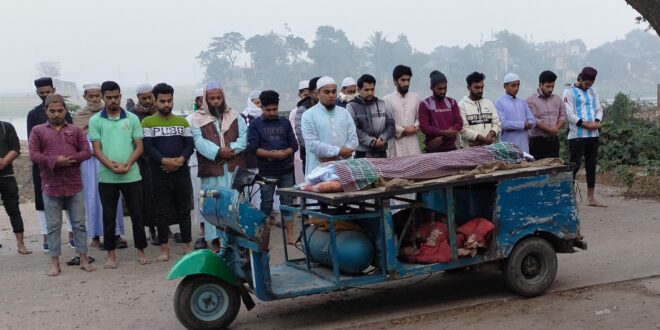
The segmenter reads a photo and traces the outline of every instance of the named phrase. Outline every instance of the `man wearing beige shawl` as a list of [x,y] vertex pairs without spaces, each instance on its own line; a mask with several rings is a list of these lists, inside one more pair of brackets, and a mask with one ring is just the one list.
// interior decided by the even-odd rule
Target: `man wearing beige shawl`
[[[202,187],[213,186],[231,187],[233,175],[237,167],[245,169],[246,165],[242,153],[247,147],[247,126],[240,114],[226,105],[224,90],[216,81],[210,81],[205,87],[202,106],[197,112],[193,113],[190,119],[192,133],[194,140],[198,163],[198,175],[201,179]],[[214,248],[218,248],[218,238],[222,238],[223,232],[217,229],[205,220],[205,239],[214,242]]]

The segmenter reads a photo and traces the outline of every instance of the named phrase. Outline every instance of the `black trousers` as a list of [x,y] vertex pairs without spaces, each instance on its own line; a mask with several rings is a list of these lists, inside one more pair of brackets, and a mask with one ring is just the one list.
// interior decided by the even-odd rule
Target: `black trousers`
[[135,246],[137,249],[141,250],[147,247],[147,241],[144,229],[144,222],[142,209],[143,205],[143,188],[141,181],[129,183],[98,183],[101,204],[103,209],[104,241],[106,251],[115,250],[116,246],[115,236],[116,224],[116,215],[118,200],[121,194],[124,198],[125,204],[129,211],[132,224],[133,237]]
[[555,137],[530,137],[529,142],[530,154],[537,160],[548,158],[559,158],[560,143],[558,137],[554,136]]
[[142,157],[137,161],[142,179],[141,183],[143,187],[141,192],[143,192],[141,210],[143,220],[143,224],[151,229],[155,229],[158,224],[156,217],[155,206],[155,196],[152,192],[154,191],[153,186],[153,170],[149,162],[148,158]]
[[[307,174],[305,173],[306,159],[306,152],[305,148],[301,147],[300,149],[299,147],[299,152],[302,162],[302,170],[303,174]],[[302,181],[304,181],[304,176],[303,179]]]
[[5,177],[0,177],[0,193],[3,204],[7,214],[9,217],[12,228],[14,233],[23,233],[24,229],[23,222],[19,207],[19,192],[16,180],[14,176],[7,176]]
[[183,167],[175,173],[169,174],[156,174],[152,176],[153,192],[155,203],[159,243],[168,243],[169,226],[172,224],[179,224],[182,241],[187,243],[192,241],[191,230],[191,211],[193,208],[193,197],[192,184],[187,167]]
[[569,139],[568,141],[570,157],[569,161],[574,164],[573,174],[574,178],[581,166],[583,156],[585,160],[585,168],[588,188],[595,188],[595,183],[596,167],[597,163],[599,143],[599,137],[592,137],[590,138],[583,138]]
[[35,208],[38,211],[44,211],[44,207],[42,191],[42,186],[40,174],[40,169],[38,164],[33,164],[32,169],[32,175],[34,192]]

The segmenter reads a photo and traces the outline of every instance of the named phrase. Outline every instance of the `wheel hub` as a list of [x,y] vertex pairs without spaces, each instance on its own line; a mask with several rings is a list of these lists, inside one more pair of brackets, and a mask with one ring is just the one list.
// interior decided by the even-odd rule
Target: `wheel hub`
[[542,263],[538,256],[534,255],[528,255],[522,260],[521,271],[525,278],[530,279],[534,278],[540,275],[542,267]]
[[191,310],[194,315],[201,320],[206,321],[213,321],[223,316],[226,312],[228,308],[228,295],[222,287],[212,284],[205,284],[195,289],[191,297]]

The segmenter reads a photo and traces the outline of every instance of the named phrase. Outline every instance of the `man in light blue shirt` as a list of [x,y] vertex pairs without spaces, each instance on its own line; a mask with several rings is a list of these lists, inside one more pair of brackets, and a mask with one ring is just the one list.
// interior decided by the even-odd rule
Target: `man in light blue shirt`
[[306,169],[304,173],[308,174],[323,162],[352,158],[353,152],[358,147],[358,141],[355,124],[350,114],[345,108],[336,105],[337,87],[335,80],[327,76],[318,79],[314,93],[318,93],[319,102],[304,113],[301,120],[302,132],[306,147]]
[[515,144],[525,152],[529,152],[529,130],[535,127],[536,121],[525,99],[516,98],[520,85],[520,79],[518,75],[514,73],[509,73],[504,77],[503,84],[506,94],[498,99],[495,104],[501,124],[502,130],[501,141]]

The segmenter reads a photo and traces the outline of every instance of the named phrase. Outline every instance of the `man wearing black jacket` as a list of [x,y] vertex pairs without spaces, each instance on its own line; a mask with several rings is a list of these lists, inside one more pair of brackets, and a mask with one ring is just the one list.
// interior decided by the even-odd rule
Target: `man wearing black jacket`
[[302,133],[302,128],[301,124],[302,120],[302,116],[305,111],[318,103],[318,93],[316,89],[316,84],[320,77],[315,77],[309,80],[309,96],[305,97],[297,103],[298,108],[296,113],[295,122],[295,132],[298,139],[300,150],[300,157],[303,163],[302,167],[303,173],[305,172],[306,162],[306,152],[305,145]]

